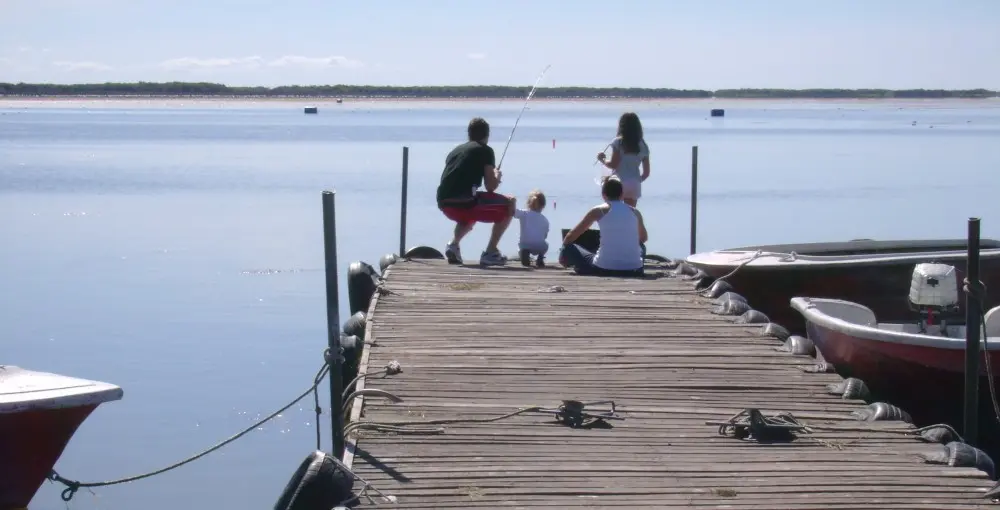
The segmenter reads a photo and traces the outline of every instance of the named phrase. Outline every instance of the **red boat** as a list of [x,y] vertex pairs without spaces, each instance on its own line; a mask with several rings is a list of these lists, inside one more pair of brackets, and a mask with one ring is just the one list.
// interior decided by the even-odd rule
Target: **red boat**
[[[968,248],[965,240],[873,241],[868,239],[837,243],[810,243],[744,247],[696,254],[687,257],[685,262],[705,272],[712,279],[733,273],[724,279],[754,308],[764,313],[773,321],[798,334],[806,332],[804,319],[788,307],[789,299],[798,296],[810,296],[845,300],[867,305],[881,320],[913,322],[920,318],[906,302],[905,297],[909,287],[914,264],[936,262],[956,267],[959,282],[964,276]],[[988,303],[1000,303],[1000,240],[981,239],[981,279],[986,285]],[[964,300],[959,303],[959,312],[964,311]]]
[[[871,308],[855,302],[829,298],[795,297],[790,300],[792,308],[804,317],[808,336],[824,359],[833,365],[842,376],[859,378],[880,398],[907,410],[919,422],[953,422],[961,415],[963,400],[966,333],[964,312],[958,311],[959,297],[957,272],[954,267],[941,264],[919,264],[914,269],[908,303],[922,319],[912,322],[880,322]],[[1000,379],[1000,305],[988,311],[985,317],[986,342],[981,342],[980,366],[982,411],[991,421],[994,413],[989,398],[988,366],[994,378]]]
[[120,399],[123,394],[122,389],[112,384],[23,369],[15,366],[0,365],[0,510],[24,509],[47,477],[74,433],[95,408],[102,403]]

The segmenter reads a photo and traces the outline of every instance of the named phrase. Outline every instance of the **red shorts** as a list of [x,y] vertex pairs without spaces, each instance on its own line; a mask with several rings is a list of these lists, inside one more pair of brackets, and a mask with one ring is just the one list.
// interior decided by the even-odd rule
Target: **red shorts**
[[469,201],[449,201],[439,202],[439,208],[447,218],[458,223],[465,224],[478,222],[483,223],[496,223],[504,220],[511,216],[509,199],[503,195],[491,192],[479,192]]

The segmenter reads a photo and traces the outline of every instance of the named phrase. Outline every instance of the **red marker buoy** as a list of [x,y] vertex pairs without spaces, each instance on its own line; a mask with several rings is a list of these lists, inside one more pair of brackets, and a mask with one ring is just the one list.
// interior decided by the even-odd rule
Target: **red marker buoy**
[[552,148],[554,149],[556,145],[556,141],[554,138],[552,141]]

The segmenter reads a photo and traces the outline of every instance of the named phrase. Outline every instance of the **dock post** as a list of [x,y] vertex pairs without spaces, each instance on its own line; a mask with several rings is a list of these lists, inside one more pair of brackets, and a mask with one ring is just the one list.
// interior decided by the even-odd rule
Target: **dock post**
[[690,254],[696,254],[697,223],[697,217],[698,159],[698,146],[692,146],[691,175],[691,202],[690,225]]
[[[976,446],[978,439],[979,366],[980,344],[980,336],[982,312],[979,297],[974,291],[980,279],[980,218],[968,218],[968,245],[966,275],[968,292],[966,294],[965,390],[964,395],[964,428],[963,435],[966,442],[972,446]],[[988,352],[982,353],[988,357]]]
[[402,175],[401,198],[400,240],[398,253],[401,257],[405,252],[406,224],[407,212],[408,178],[408,158],[409,148],[404,145],[402,156]]
[[327,360],[329,364],[330,398],[330,407],[332,442],[331,454],[339,459],[343,459],[344,445],[342,402],[343,385],[342,374],[343,357],[340,336],[338,277],[336,234],[335,192],[323,191],[322,196],[325,264],[327,322],[329,355]]

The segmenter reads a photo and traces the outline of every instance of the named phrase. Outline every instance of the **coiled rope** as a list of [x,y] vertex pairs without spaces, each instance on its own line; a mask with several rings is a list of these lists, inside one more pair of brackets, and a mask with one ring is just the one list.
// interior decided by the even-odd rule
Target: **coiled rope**
[[[69,502],[80,488],[89,488],[116,485],[148,478],[178,468],[213,452],[240,438],[276,417],[312,393],[314,397],[315,405],[317,438],[317,449],[320,449],[319,417],[321,410],[319,404],[317,387],[328,374],[330,368],[328,363],[324,363],[317,373],[311,386],[289,403],[248,427],[211,447],[185,459],[165,467],[146,473],[113,480],[98,482],[81,482],[65,478],[53,469],[47,478],[51,481],[61,483],[67,487],[60,493],[63,501]],[[324,355],[324,359],[329,357]]]
[[718,434],[725,436],[731,436],[743,439],[753,435],[746,432],[754,432],[753,427],[759,427],[759,432],[770,432],[766,429],[782,429],[809,434],[815,431],[846,432],[874,432],[894,434],[908,436],[918,436],[926,431],[941,428],[948,430],[961,442],[965,442],[961,435],[951,426],[944,423],[903,430],[885,429],[877,429],[861,427],[822,425],[816,425],[800,422],[795,416],[788,412],[781,412],[769,417],[762,414],[759,410],[750,408],[743,410],[725,421],[704,421],[705,425],[718,426]]

